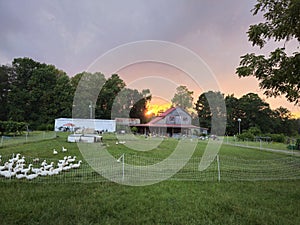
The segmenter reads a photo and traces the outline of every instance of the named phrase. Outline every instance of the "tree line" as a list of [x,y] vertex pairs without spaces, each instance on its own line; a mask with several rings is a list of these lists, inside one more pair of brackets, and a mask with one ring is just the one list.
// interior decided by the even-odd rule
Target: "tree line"
[[[79,114],[75,114],[84,118],[90,118],[89,107],[91,103],[96,102],[93,107],[93,118],[112,119],[113,116],[122,116],[121,112],[125,110],[129,111],[131,117],[140,118],[143,123],[146,119],[145,114],[147,103],[151,99],[150,90],[142,90],[140,93],[138,90],[126,88],[125,82],[116,74],[111,75],[108,79],[101,72],[92,73],[84,72],[77,74],[73,77],[68,77],[66,73],[52,65],[41,63],[25,57],[26,58],[15,58],[10,65],[0,65],[0,121],[7,121],[24,122],[28,124],[30,129],[53,129],[54,119],[62,117],[72,117],[72,109],[82,112]],[[81,96],[83,103],[79,105],[82,108],[75,108],[73,101],[75,92],[79,83],[84,78],[88,89],[97,88],[97,85],[101,84],[102,88],[98,96],[91,96],[88,91]],[[113,105],[115,114],[113,115],[112,110]]]
[[[213,114],[217,117],[226,117],[226,135],[235,135],[239,133],[239,126],[240,128],[240,132],[247,131],[252,128],[255,128],[263,134],[284,134],[288,136],[295,136],[300,133],[300,120],[293,118],[292,113],[287,108],[281,107],[274,110],[271,109],[269,104],[262,99],[255,93],[248,93],[239,98],[236,97],[232,94],[226,96],[220,92],[209,91],[201,94],[195,104],[194,109],[196,110],[199,120],[200,127],[206,127],[211,129],[211,121]],[[226,106],[226,113],[224,109],[220,108],[218,102],[224,101]],[[208,98],[213,99],[209,105]]]
[[[11,65],[2,65],[0,68],[0,121],[8,121],[23,122],[29,125],[29,129],[53,129],[54,119],[62,117],[71,117],[75,114],[79,118],[90,118],[113,119],[116,117],[122,117],[139,118],[143,124],[150,119],[146,117],[147,105],[151,100],[151,94],[149,89],[139,91],[135,89],[126,88],[126,83],[116,74],[112,74],[108,79],[100,72],[93,73],[83,72],[70,78],[64,71],[58,69],[54,66],[43,63],[37,62],[29,58],[15,58]],[[225,95],[219,92],[210,91],[203,93],[198,97],[197,101],[193,106],[193,92],[188,90],[187,86],[179,86],[172,100],[173,106],[179,106],[185,109],[193,109],[191,112],[193,119],[195,125],[211,129],[211,122],[213,115],[217,117],[226,117],[226,133],[229,135],[237,134],[239,124],[242,130],[247,130],[253,127],[257,128],[263,133],[282,133],[289,136],[296,135],[299,131],[299,120],[293,119],[291,113],[288,109],[281,107],[272,111],[269,105],[256,94],[250,93],[238,98],[233,95]],[[81,104],[77,104],[73,100],[79,84],[84,87],[77,100]],[[225,102],[226,108],[219,107],[222,100]],[[91,93],[100,93],[96,97]],[[84,90],[91,90],[95,88],[95,92]]]

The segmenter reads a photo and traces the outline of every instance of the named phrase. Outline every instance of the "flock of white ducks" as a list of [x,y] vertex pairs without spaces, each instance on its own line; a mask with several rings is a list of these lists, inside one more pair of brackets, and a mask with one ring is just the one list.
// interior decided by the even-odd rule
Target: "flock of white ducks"
[[18,180],[23,178],[29,180],[35,179],[39,176],[50,176],[57,175],[64,171],[68,171],[72,169],[78,169],[81,165],[82,161],[80,160],[76,162],[76,156],[66,156],[62,159],[58,160],[55,166],[54,162],[49,163],[45,160],[42,162],[39,167],[35,168],[34,164],[39,164],[39,159],[37,158],[33,160],[33,165],[30,163],[27,167],[25,157],[19,153],[14,155],[7,161],[2,164],[2,157],[0,154],[0,176],[7,178],[11,178],[16,177]]

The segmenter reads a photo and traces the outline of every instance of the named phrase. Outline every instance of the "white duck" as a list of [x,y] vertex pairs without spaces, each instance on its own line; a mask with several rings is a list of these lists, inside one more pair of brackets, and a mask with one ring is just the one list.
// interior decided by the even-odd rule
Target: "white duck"
[[54,155],[58,154],[57,150],[55,149],[53,149],[53,153]]
[[31,175],[26,175],[26,179],[28,180],[32,180],[36,178],[37,176],[38,178],[38,174],[29,174]]
[[48,170],[48,175],[50,176],[54,175],[58,175],[61,171],[62,170],[57,170],[60,168],[53,169],[55,168],[50,168],[49,172]]
[[78,163],[74,164],[71,164],[71,168],[75,169],[79,168],[82,162],[82,160],[79,160]]
[[14,171],[18,173],[19,172],[24,169],[24,164],[16,164],[15,169],[14,167]]
[[33,161],[33,163],[38,163],[40,159],[38,158],[34,158]]
[[70,163],[75,162],[76,158],[76,156],[73,156],[73,159],[70,155],[67,159],[68,163]]
[[4,162],[6,163],[2,166],[0,166],[0,171],[7,169],[8,169],[9,162]]
[[54,169],[53,168],[51,169],[49,170],[52,171],[53,174],[59,174],[62,170],[63,167],[62,166]]
[[65,149],[63,145],[62,148],[62,152],[67,152],[67,151],[66,147]]
[[27,176],[25,174],[21,173],[20,174],[16,174],[16,178],[19,179],[25,178]]
[[62,160],[58,160],[58,163],[61,164],[66,162],[68,158],[66,155]]
[[72,169],[72,164],[70,164],[70,165],[62,167],[62,169],[63,171],[67,171],[71,169]]
[[49,171],[47,170],[42,170],[37,174],[43,176],[47,176]]
[[28,168],[22,169],[20,172],[25,174],[26,176],[27,174],[31,169],[32,167],[32,164],[29,164]]
[[12,171],[12,169],[8,169],[10,170],[0,171],[0,174],[6,178],[10,178],[16,175],[16,172]]
[[49,165],[45,165],[44,168],[44,170],[48,170],[53,167],[54,163],[55,162],[51,162]]
[[22,156],[22,158],[17,160],[16,163],[21,164],[25,164],[25,156]]
[[42,171],[43,167],[39,168],[33,168],[32,167],[31,172],[37,174]]
[[43,160],[43,162],[41,164],[42,167],[47,166],[47,164],[46,160]]
[[18,159],[19,161],[20,153],[17,153],[16,157],[14,157],[14,153],[11,159],[9,159],[9,162],[12,163],[16,162]]

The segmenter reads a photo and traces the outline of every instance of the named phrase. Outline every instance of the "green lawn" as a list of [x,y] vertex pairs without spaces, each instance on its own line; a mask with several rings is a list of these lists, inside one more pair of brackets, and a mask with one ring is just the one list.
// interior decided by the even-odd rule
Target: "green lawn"
[[[0,178],[0,207],[0,224],[140,224],[298,224],[300,220],[300,181],[299,177],[300,169],[299,158],[293,157],[294,163],[290,165],[294,169],[291,173],[298,175],[297,179],[280,180],[242,181],[235,177],[230,177],[230,174],[239,175],[244,170],[258,172],[264,168],[268,173],[269,166],[277,170],[287,155],[225,145],[220,149],[221,175],[229,178],[217,182],[216,162],[214,162],[208,170],[214,174],[210,182],[190,174],[194,180],[184,182],[185,172],[194,172],[200,158],[207,143],[199,142],[192,159],[195,164],[189,162],[181,171],[170,180],[164,181],[153,185],[137,187],[120,185],[106,180],[96,173],[85,163],[82,168],[73,173],[66,173],[57,177],[40,177],[34,182],[22,180]],[[18,152],[30,159],[37,158],[57,161],[65,155],[61,151],[62,146],[68,148],[67,155],[76,155],[79,160],[82,156],[76,144],[66,142],[66,134],[62,133],[56,139],[11,146],[0,148],[0,154],[7,157]],[[116,158],[125,152],[128,161],[137,155],[142,158],[161,159],[170,155],[177,141],[172,139],[164,140],[158,148],[147,152],[135,152],[123,145],[115,145],[116,141],[113,136],[105,136],[104,141],[108,145],[108,149]],[[59,151],[59,155],[52,155],[53,147]],[[234,159],[225,164],[227,158]],[[272,162],[272,164],[265,166],[263,164]],[[271,176],[265,173],[265,177]]]

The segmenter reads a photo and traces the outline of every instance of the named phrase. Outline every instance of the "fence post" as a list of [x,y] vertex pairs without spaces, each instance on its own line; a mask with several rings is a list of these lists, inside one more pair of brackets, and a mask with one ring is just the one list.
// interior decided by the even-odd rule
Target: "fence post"
[[123,153],[122,162],[122,181],[124,181],[125,175],[125,153]]
[[260,150],[262,150],[262,140],[260,138]]
[[218,174],[218,181],[220,182],[221,179],[220,166],[219,154],[217,154],[216,158],[217,156],[217,160]]

